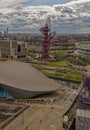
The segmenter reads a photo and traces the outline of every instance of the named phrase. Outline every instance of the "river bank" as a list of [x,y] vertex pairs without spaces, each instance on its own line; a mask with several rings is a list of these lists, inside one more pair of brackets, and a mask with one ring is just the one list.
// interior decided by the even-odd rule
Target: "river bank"
[[67,82],[71,82],[77,84],[81,83],[81,80],[75,80],[63,78],[59,77],[51,76],[46,75],[47,77],[55,80],[58,80]]

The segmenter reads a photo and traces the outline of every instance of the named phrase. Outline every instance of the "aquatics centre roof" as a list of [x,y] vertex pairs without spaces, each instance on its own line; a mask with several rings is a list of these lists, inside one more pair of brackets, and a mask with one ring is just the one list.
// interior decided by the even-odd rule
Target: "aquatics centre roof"
[[[59,84],[53,80],[48,78],[45,76],[43,74],[33,67],[32,66],[31,64],[17,61],[3,61],[5,62],[0,62],[0,84],[1,84],[0,86],[2,86],[15,97],[19,98],[23,97],[31,97],[46,93],[52,92],[58,90],[59,86]],[[22,91],[22,95],[21,93]],[[24,93],[24,96],[23,95]],[[19,96],[20,95],[22,96]]]

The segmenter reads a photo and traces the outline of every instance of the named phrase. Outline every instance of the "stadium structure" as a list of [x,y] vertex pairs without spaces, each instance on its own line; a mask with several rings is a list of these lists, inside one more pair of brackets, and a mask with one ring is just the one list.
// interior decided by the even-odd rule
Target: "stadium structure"
[[85,41],[81,42],[76,42],[76,49],[78,53],[78,54],[88,56],[90,56],[90,41]]
[[15,61],[3,61],[5,62],[0,62],[0,97],[5,98],[29,98],[43,94],[54,92],[58,90],[59,84],[57,83],[53,80],[48,78],[41,73],[36,69],[29,64],[27,63]]

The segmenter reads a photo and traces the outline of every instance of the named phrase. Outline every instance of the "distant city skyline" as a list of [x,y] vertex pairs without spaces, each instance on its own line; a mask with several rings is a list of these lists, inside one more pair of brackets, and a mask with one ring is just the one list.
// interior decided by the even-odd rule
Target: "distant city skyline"
[[54,30],[58,33],[90,33],[90,0],[44,0],[6,0],[1,0],[0,3],[0,31],[4,31],[7,27],[9,28],[9,32],[25,32],[40,33],[39,30],[42,26],[44,26],[46,18],[49,17],[51,18],[52,30]]

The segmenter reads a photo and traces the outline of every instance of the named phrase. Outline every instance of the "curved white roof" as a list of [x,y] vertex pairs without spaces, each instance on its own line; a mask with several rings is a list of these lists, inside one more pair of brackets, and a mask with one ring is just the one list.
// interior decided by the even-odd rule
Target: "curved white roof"
[[31,65],[30,64],[16,61],[6,61],[4,62],[0,62],[0,83],[8,86],[20,89],[31,91],[56,91],[58,89],[59,85],[59,84],[54,81],[55,80],[50,79],[45,76]]

